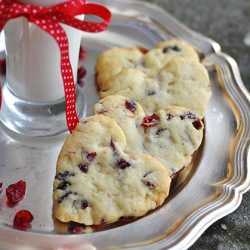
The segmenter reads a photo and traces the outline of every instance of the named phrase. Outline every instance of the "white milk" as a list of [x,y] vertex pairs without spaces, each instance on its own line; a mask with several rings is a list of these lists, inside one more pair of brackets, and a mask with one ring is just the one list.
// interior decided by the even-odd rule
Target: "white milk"
[[[11,90],[19,97],[21,97],[33,102],[51,102],[64,97],[64,93],[63,84],[60,67],[60,53],[56,41],[48,34],[33,24],[29,23],[24,17],[9,21],[4,30],[6,42],[7,72],[7,82]],[[70,59],[73,70],[75,82],[76,82],[78,61],[81,36],[82,32],[64,25],[63,27],[67,34],[69,42],[69,47]],[[24,0],[20,2],[36,5],[48,6],[64,2],[66,0]]]

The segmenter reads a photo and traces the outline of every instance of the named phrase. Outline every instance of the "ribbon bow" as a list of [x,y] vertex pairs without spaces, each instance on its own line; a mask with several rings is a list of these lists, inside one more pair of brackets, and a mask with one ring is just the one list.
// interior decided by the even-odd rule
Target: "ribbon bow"
[[[59,46],[61,58],[61,70],[64,87],[66,106],[66,119],[69,131],[72,132],[79,120],[77,116],[75,103],[76,99],[75,94],[75,87],[71,64],[69,57],[69,47],[67,35],[59,23],[63,23],[80,30],[90,32],[99,32],[107,29],[109,23],[111,18],[111,14],[109,10],[103,6],[98,4],[93,4],[87,3],[87,0],[71,0],[51,7],[35,6],[21,3],[15,0],[0,0],[0,30],[1,32],[7,22],[12,19],[23,16],[49,34],[53,37]],[[96,22],[82,21],[74,17],[81,14],[98,16],[104,20],[100,22]]]

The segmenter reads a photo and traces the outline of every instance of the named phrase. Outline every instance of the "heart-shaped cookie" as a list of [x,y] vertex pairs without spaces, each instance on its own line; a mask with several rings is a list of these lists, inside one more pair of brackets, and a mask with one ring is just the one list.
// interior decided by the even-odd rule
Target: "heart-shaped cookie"
[[193,154],[201,144],[203,136],[203,129],[204,127],[202,121],[194,114],[191,111],[181,107],[176,107],[170,106],[164,109],[161,109],[152,115],[146,116],[142,108],[139,103],[123,96],[116,95],[112,96],[108,96],[98,102],[94,107],[94,113],[99,114],[101,113],[115,120],[123,131],[127,140],[127,145],[124,152],[131,153],[143,153],[151,155],[160,161],[167,169],[171,176],[173,176],[190,163]]
[[97,115],[82,120],[76,127],[72,134],[68,136],[63,146],[58,159],[55,179],[53,196],[54,206],[53,212],[55,217],[63,222],[73,221],[87,225],[99,225],[105,223],[111,223],[116,221],[123,217],[136,217],[145,215],[147,212],[162,204],[168,194],[170,185],[170,178],[164,166],[156,159],[148,155],[132,153],[128,154],[124,152],[126,145],[126,139],[122,130],[113,119],[102,115]]
[[146,51],[142,49],[138,48],[114,48],[107,50],[100,54],[98,58],[96,66],[97,80],[97,84],[101,90],[106,90],[110,88],[110,80],[115,76],[125,69],[132,69],[136,68],[150,77],[155,77],[158,73],[161,68],[167,63],[174,58],[179,57],[184,57],[194,61],[199,62],[199,58],[198,54],[193,47],[186,43],[182,41],[176,40],[171,40],[162,42],[157,45],[156,48]]
[[151,114],[164,107],[171,106],[182,106],[189,109],[194,113],[201,118],[204,116],[207,106],[209,100],[211,95],[211,91],[208,74],[203,65],[195,61],[184,58],[175,58],[169,62],[163,67],[156,78],[150,78],[138,69],[130,69],[124,70],[111,80],[109,84],[110,88],[105,90],[100,90],[100,96],[103,97],[110,95],[121,95],[126,96],[140,103],[147,114]]

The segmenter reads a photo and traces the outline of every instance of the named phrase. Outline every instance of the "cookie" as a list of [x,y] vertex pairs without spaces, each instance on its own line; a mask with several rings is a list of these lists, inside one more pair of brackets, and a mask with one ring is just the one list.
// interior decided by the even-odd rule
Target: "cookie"
[[[143,109],[140,104],[123,96],[115,95],[113,96],[108,96],[96,103],[93,110],[94,114],[102,114],[111,118],[115,120],[124,132],[127,142],[127,146],[131,149],[128,151],[133,152],[133,151],[137,152],[137,148],[141,148],[144,140],[142,135],[139,129],[142,121],[145,116],[145,113]],[[138,151],[141,152],[143,151]]]
[[110,87],[109,82],[111,79],[125,69],[131,69],[135,68],[140,70],[146,74],[147,76],[154,77],[164,65],[174,58],[179,57],[185,57],[195,61],[199,63],[199,57],[197,53],[192,46],[182,41],[176,40],[171,40],[169,41],[161,42],[153,49],[149,50],[146,52],[139,48],[113,48],[105,51],[101,53],[97,61],[96,67],[97,77],[97,84],[101,90],[105,90]]
[[176,40],[172,40],[168,41],[162,42],[157,45],[155,49],[149,50],[144,56],[142,62],[143,67],[140,67],[140,70],[150,77],[155,77],[157,73],[158,75],[159,70],[163,67],[170,61],[175,58],[187,58],[196,62],[200,61],[198,54],[194,49],[193,47],[182,41]]
[[124,70],[115,77],[108,83],[109,89],[99,91],[102,98],[109,95],[121,95],[129,97],[141,104],[146,114],[151,114],[164,107],[171,106],[181,106],[190,109],[200,118],[204,117],[207,105],[211,95],[211,91],[208,74],[203,65],[198,62],[184,58],[175,58],[165,65],[155,78],[150,78],[143,72],[137,69],[128,69]]
[[135,48],[112,48],[108,50],[107,50],[100,54],[97,61],[96,66],[96,71],[97,75],[96,77],[97,85],[98,85],[100,89],[105,89],[109,87],[110,86],[106,86],[106,83],[114,76],[121,72],[123,69],[128,68],[134,68],[136,63],[140,61],[143,55],[143,54],[139,49]]
[[99,225],[112,223],[118,220],[122,217],[137,217],[145,215],[147,212],[161,205],[168,195],[170,184],[170,178],[164,166],[158,161],[149,155],[132,153],[128,154],[124,152],[126,145],[126,139],[124,133],[114,120],[108,117],[101,115],[96,115],[81,121],[76,127],[72,134],[69,135],[64,144],[60,153],[57,164],[57,169],[54,184],[53,200],[54,204],[53,212],[55,217],[63,222],[73,221],[87,225]]
[[123,131],[127,140],[127,145],[125,149],[125,153],[143,153],[148,154],[159,160],[167,169],[169,173],[172,177],[191,162],[193,153],[196,151],[202,142],[204,125],[201,120],[189,110],[181,107],[176,107],[170,106],[164,109],[161,109],[155,113],[149,116],[146,116],[138,102],[123,96],[113,95],[115,96],[108,96],[98,102],[94,107],[94,113],[100,113],[113,119],[116,121]]

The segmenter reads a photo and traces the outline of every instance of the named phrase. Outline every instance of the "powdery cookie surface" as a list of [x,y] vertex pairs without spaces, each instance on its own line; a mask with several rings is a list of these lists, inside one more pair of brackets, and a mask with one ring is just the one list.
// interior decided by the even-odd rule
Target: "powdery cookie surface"
[[172,176],[190,163],[194,152],[198,149],[202,141],[204,127],[202,121],[194,114],[190,110],[180,107],[176,107],[170,106],[164,109],[161,109],[152,115],[146,116],[142,108],[138,102],[123,96],[113,95],[115,96],[108,96],[101,100],[94,107],[94,114],[102,113],[105,115],[110,117],[116,121],[123,131],[127,140],[127,144],[125,151],[129,153],[143,153],[151,155],[160,161],[167,169],[171,176]]
[[154,48],[145,52],[139,48],[113,48],[105,51],[101,53],[97,61],[96,69],[97,75],[97,84],[100,89],[105,90],[110,87],[110,80],[115,76],[125,69],[131,69],[135,68],[145,73],[147,76],[154,77],[163,66],[167,63],[174,58],[179,57],[185,57],[195,61],[199,63],[199,58],[198,54],[193,47],[186,43],[182,41],[176,40],[171,40],[169,41],[161,42]]
[[123,151],[126,146],[126,140],[123,132],[116,122],[110,118],[102,115],[98,115],[82,120],[77,126],[71,135],[69,135],[64,144],[58,158],[53,197],[54,205],[53,213],[56,218],[63,222],[73,221],[87,225],[99,225],[105,223],[111,223],[117,221],[121,217],[131,216],[136,217],[145,215],[149,211],[162,204],[169,192],[170,178],[164,166],[158,161],[151,156],[140,154],[128,154]]
[[184,58],[175,58],[166,64],[161,70],[156,77],[152,78],[149,77],[141,71],[137,69],[130,69],[124,70],[109,82],[110,89],[100,91],[100,96],[103,97],[111,95],[121,95],[132,98],[134,100],[139,102],[142,106],[146,114],[151,114],[160,109],[169,106],[182,106],[191,110],[198,116],[202,118],[204,115],[211,95],[211,91],[208,74],[203,65],[198,62]]
[[112,48],[110,49],[105,51],[101,53],[97,61],[96,67],[97,79],[97,84],[100,89],[106,89],[110,87],[111,86],[107,85],[109,80],[116,75],[126,68],[134,68],[136,63],[140,61],[143,55],[143,54],[139,49],[135,48]]

